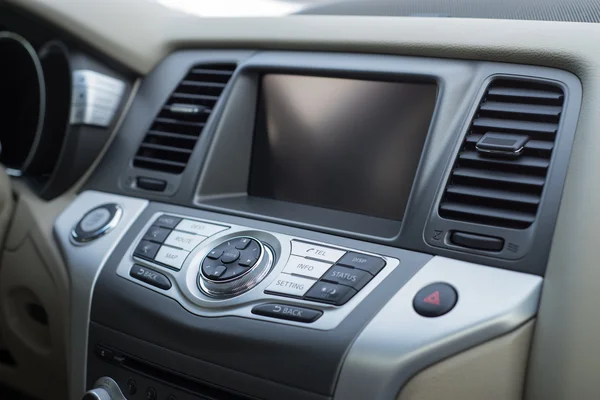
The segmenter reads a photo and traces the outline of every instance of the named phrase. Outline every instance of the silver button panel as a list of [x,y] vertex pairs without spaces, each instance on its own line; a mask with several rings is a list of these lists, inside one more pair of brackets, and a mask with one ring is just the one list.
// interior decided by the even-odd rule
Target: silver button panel
[[75,70],[72,78],[73,82],[71,112],[70,123],[74,125],[81,124],[108,127],[111,123],[117,110],[123,96],[125,88],[125,83],[118,79],[113,78],[92,70]]
[[[120,263],[117,272],[123,278],[172,298],[193,314],[211,317],[234,316],[262,320],[320,330],[329,330],[334,328],[375,288],[400,264],[398,259],[358,250],[278,233],[257,230],[249,227],[190,218],[186,216],[160,212],[153,215],[137,237]],[[253,287],[232,296],[217,297],[206,292],[198,283],[198,278],[202,271],[202,265],[205,259],[217,260],[223,255],[209,254],[222,243],[234,242],[245,236],[261,243],[274,260],[264,278]],[[385,262],[385,267],[378,273],[360,290],[351,290],[353,295],[343,301],[322,299],[314,295],[315,285],[340,285],[340,283],[322,281],[329,270],[350,253],[379,258]],[[290,306],[309,308],[323,312],[321,317],[311,322],[302,322],[251,313],[254,306],[270,302],[282,302]],[[173,285],[167,289],[161,289],[129,276],[133,264],[152,268],[164,274]],[[141,242],[159,248],[152,259],[152,253],[135,255],[135,250]],[[161,235],[144,235],[155,223],[163,229],[171,230],[167,236]],[[425,262],[431,256],[417,256],[415,262]],[[231,264],[223,264],[230,268],[238,268],[239,259]]]

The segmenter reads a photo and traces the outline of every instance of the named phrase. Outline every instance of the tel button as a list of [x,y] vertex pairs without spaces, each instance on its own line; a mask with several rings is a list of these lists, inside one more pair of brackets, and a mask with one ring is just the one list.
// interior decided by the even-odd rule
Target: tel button
[[276,318],[307,323],[313,322],[319,318],[323,314],[322,311],[307,308],[274,303],[255,306],[252,310],[253,315],[254,314]]
[[414,297],[413,304],[415,311],[422,316],[427,317],[438,317],[447,313],[453,309],[456,304],[458,297],[456,290],[453,287],[446,283],[435,283],[427,286],[420,290]]

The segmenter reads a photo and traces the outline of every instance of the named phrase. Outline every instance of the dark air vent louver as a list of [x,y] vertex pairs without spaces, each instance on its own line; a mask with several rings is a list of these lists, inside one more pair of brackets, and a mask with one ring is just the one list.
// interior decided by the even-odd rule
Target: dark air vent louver
[[177,174],[183,171],[206,123],[216,103],[232,75],[236,65],[228,64],[194,66],[177,87],[154,120],[141,145],[134,159],[134,166]]
[[[525,229],[534,222],[542,194],[563,107],[564,93],[558,86],[546,83],[505,79],[498,79],[491,83],[484,96],[455,163],[439,209],[440,216],[451,219],[509,228]],[[487,154],[477,150],[476,145],[486,133],[493,136],[497,142],[516,136],[528,138],[521,154],[512,156]]]

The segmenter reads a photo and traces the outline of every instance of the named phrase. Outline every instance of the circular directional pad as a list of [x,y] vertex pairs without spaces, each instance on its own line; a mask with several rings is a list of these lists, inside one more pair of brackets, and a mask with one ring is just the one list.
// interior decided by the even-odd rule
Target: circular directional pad
[[208,279],[214,281],[223,281],[235,279],[243,275],[253,267],[257,263],[260,258],[262,250],[259,242],[251,238],[244,237],[229,240],[222,243],[210,251],[202,262],[202,274]]

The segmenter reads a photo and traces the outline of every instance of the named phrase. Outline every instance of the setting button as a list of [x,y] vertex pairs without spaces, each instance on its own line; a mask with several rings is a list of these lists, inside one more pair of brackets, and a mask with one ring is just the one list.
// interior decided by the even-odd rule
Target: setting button
[[211,224],[200,221],[184,219],[177,225],[176,229],[204,236],[210,236],[229,228],[224,226],[216,225]]
[[154,224],[165,228],[172,229],[176,227],[180,222],[182,218],[167,215],[163,215],[156,220]]
[[137,256],[149,259],[153,259],[160,248],[159,244],[143,240],[138,244],[134,252],[134,255]]
[[156,255],[154,259],[158,262],[168,266],[170,266],[178,270],[180,270],[185,260],[189,253],[186,251],[165,246],[161,246]]
[[171,231],[169,229],[163,228],[156,226],[151,226],[145,234],[143,238],[144,240],[148,240],[153,241],[159,243],[163,243]]
[[152,269],[144,267],[138,265],[134,265],[130,271],[130,276],[141,281],[161,289],[167,290],[171,288],[171,283],[167,277],[163,274],[156,271]]
[[269,292],[288,295],[301,297],[306,293],[315,282],[315,281],[310,279],[294,276],[288,274],[282,273],[267,287],[266,291]]
[[325,282],[317,282],[306,295],[306,299],[321,302],[331,303],[337,305],[341,305],[345,303],[358,292],[348,286]]
[[283,271],[285,273],[304,276],[317,279],[321,277],[331,266],[331,264],[301,257],[292,255],[289,259]]
[[352,287],[357,290],[361,289],[374,277],[369,273],[358,269],[345,267],[340,265],[336,265],[328,271],[326,275],[321,279]]
[[337,262],[337,264],[348,266],[366,271],[374,275],[380,272],[382,268],[386,265],[386,262],[381,258],[358,253],[354,253],[350,252],[352,253],[348,253]]
[[256,306],[252,309],[252,313],[254,314],[276,318],[307,323],[313,322],[319,318],[323,313],[322,311],[307,308],[281,304],[272,303],[270,304],[265,304]]
[[167,238],[164,243],[171,246],[181,248],[187,251],[191,251],[200,243],[206,239],[206,237],[177,231],[173,231]]
[[337,261],[341,257],[345,254],[345,251],[317,245],[315,244],[302,242],[295,240],[291,241],[292,250],[292,254],[302,257],[307,257],[333,263]]

